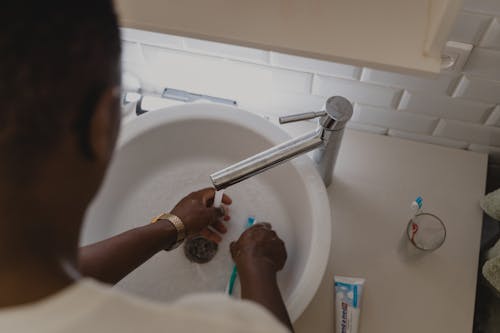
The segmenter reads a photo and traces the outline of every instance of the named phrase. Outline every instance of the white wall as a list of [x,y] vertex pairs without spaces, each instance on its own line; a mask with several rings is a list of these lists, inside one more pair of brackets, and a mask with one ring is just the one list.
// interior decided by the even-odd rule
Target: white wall
[[[327,97],[339,94],[350,99],[354,104],[355,113],[349,126],[355,129],[453,147],[490,153],[491,161],[500,163],[500,0],[465,0],[463,10],[449,39],[475,45],[462,74],[443,74],[435,78],[411,76],[298,57],[272,52],[192,39],[128,29],[122,29],[123,49],[123,71],[140,79],[143,90],[153,93],[161,93],[164,87],[174,88],[236,100],[241,107],[264,115],[275,116],[320,109]],[[161,100],[150,108],[156,108],[165,103]]]

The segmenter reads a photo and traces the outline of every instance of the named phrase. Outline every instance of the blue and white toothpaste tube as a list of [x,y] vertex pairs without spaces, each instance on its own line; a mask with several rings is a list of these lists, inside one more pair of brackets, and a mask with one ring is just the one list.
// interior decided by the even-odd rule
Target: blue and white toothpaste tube
[[336,313],[336,325],[335,333],[357,333],[358,331],[360,312],[360,303],[365,279],[359,278],[336,276],[334,276],[335,297]]

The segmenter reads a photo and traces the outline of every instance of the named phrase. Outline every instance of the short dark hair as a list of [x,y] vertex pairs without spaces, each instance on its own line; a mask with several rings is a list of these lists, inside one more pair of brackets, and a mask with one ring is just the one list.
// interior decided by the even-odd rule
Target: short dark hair
[[2,26],[0,36],[0,162],[18,155],[45,153],[68,131],[76,131],[81,137],[83,151],[87,149],[85,137],[93,111],[100,97],[106,89],[119,84],[120,39],[117,19],[111,0],[98,0],[72,1],[66,0],[30,1],[16,0],[7,1],[0,6],[0,20]]

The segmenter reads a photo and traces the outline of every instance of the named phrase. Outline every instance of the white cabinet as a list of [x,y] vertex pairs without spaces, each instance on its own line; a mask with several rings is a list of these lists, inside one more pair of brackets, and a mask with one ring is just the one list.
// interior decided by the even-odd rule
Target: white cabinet
[[140,0],[115,0],[121,19],[122,26],[241,45],[315,58],[402,72],[439,72],[441,60],[440,54],[456,16],[462,4],[462,0]]

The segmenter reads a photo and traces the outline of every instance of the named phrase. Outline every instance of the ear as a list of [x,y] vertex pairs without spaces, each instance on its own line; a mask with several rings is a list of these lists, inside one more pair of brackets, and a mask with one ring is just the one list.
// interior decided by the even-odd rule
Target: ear
[[105,162],[109,161],[113,152],[119,128],[119,90],[116,88],[108,88],[101,96],[96,106],[96,108],[90,120],[89,133],[89,139],[92,151],[97,160]]

